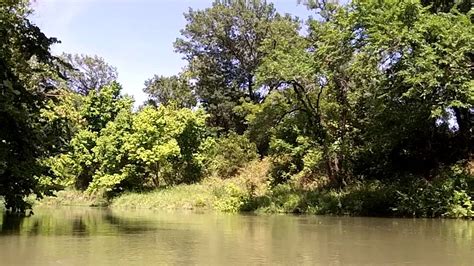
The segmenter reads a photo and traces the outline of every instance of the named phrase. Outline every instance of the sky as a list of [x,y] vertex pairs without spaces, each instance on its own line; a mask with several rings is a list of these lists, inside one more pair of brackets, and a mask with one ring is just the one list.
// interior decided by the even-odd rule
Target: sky
[[[56,55],[63,53],[97,55],[103,58],[109,64],[117,68],[119,76],[118,81],[123,85],[123,93],[134,96],[137,106],[147,99],[143,91],[145,80],[152,78],[154,74],[167,76],[179,73],[187,63],[181,59],[182,55],[174,52],[173,43],[180,35],[180,30],[184,27],[186,22],[183,15],[190,7],[195,10],[210,7],[213,0],[37,0],[32,3],[35,11],[31,19],[47,36],[58,38],[62,43],[53,45],[52,52]],[[278,12],[283,13],[289,13],[304,19],[308,17],[310,13],[305,6],[297,4],[297,0],[277,0],[273,2]]]

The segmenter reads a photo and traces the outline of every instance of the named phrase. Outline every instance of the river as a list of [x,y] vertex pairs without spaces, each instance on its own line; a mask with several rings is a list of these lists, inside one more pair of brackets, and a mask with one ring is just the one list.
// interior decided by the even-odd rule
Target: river
[[0,215],[0,265],[160,265],[164,264],[195,265],[259,265],[264,264],[287,265],[474,265],[474,221],[462,220],[372,218],[312,216],[271,215],[266,216],[206,213],[178,212],[122,211],[94,208],[36,208],[34,216],[22,218]]

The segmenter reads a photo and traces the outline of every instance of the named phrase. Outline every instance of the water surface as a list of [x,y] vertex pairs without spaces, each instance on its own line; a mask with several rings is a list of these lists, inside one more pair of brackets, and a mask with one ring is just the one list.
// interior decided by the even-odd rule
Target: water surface
[[36,209],[34,216],[21,219],[0,214],[0,265],[160,265],[164,264],[235,265],[273,264],[278,265],[377,265],[385,264],[401,265],[474,265],[474,222],[465,220],[363,218],[349,217],[302,216],[277,215],[271,216],[236,215],[226,214],[137,211],[113,211],[105,209],[83,208],[59,208],[55,209]]

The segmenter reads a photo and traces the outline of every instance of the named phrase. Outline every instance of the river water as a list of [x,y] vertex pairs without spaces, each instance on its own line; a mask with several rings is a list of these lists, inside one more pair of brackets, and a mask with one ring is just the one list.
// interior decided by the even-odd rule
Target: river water
[[23,219],[0,214],[0,265],[191,265],[260,265],[265,264],[282,265],[474,265],[474,221],[460,220],[371,218],[274,215],[263,216],[228,214],[139,211],[116,211],[112,209],[76,208],[35,209],[35,215]]

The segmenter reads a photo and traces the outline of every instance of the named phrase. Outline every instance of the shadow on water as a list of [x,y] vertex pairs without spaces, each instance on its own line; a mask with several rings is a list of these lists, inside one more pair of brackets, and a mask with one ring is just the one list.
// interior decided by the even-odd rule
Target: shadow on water
[[60,210],[46,209],[38,211],[35,215],[24,217],[3,213],[0,217],[0,235],[27,235],[31,236],[38,235],[67,235],[81,237],[79,236],[102,235],[131,234],[138,234],[148,232],[156,229],[153,223],[137,219],[130,219],[117,216],[113,214],[110,210],[104,209],[82,208],[72,208],[67,210],[62,209]]
[[4,213],[1,220],[0,221],[0,234],[6,234],[18,232],[21,230],[21,226],[22,222],[25,218],[26,217],[21,217],[16,215],[12,215],[5,213]]

